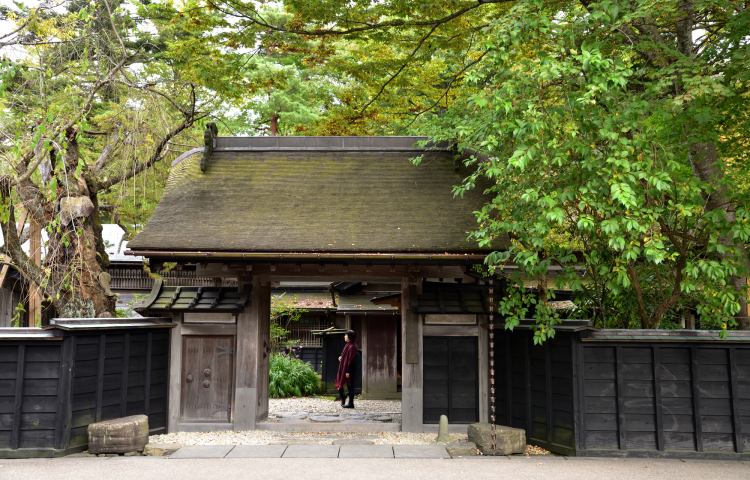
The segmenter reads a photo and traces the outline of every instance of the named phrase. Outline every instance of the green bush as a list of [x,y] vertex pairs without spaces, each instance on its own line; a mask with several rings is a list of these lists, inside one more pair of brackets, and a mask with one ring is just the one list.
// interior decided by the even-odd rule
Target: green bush
[[269,398],[280,398],[294,396],[304,396],[316,394],[320,391],[321,380],[313,367],[297,358],[293,350],[291,354],[279,353],[273,353],[270,360],[269,389]]

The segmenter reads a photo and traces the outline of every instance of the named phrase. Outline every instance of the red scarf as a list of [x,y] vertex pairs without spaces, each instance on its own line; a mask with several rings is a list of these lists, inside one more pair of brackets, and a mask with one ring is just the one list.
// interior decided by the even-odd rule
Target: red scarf
[[346,343],[346,345],[342,353],[335,383],[336,387],[339,389],[343,388],[344,384],[351,386],[353,374],[350,374],[349,378],[346,378],[346,373],[349,372],[350,368],[356,357],[357,349],[357,345],[352,342]]

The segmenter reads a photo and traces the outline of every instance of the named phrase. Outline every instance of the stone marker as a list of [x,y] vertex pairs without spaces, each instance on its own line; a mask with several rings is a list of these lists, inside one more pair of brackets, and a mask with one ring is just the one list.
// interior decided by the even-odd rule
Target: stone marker
[[143,455],[150,456],[167,456],[172,454],[181,448],[182,448],[182,444],[158,443],[148,443],[145,447],[143,451]]
[[472,442],[459,442],[457,443],[451,443],[446,445],[445,447],[449,454],[454,458],[460,456],[478,456],[477,448],[476,444]]
[[441,415],[439,421],[439,429],[437,438],[436,442],[439,444],[446,444],[451,442],[451,439],[449,433],[448,419],[446,415]]
[[149,432],[147,415],[136,415],[92,424],[88,425],[88,444],[90,453],[97,454],[121,453],[143,451],[148,441]]
[[[526,442],[525,431],[521,429],[497,425],[496,428],[496,449],[495,451],[497,455],[508,455],[518,453],[524,453],[526,449]],[[492,455],[492,431],[489,423],[475,423],[468,426],[468,441],[476,444],[477,448],[481,451],[483,455]]]

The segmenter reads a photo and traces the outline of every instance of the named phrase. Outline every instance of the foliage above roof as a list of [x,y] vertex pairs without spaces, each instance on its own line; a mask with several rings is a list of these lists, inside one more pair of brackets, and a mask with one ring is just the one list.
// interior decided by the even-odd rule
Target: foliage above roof
[[[281,139],[219,139],[206,172],[201,172],[197,154],[174,166],[162,199],[145,228],[129,245],[133,250],[299,252],[469,252],[482,250],[476,243],[467,241],[469,231],[478,228],[474,212],[484,207],[483,185],[461,197],[454,197],[453,190],[468,174],[446,150],[425,151],[411,147],[417,138],[367,138],[300,137]],[[420,164],[416,167],[410,159],[424,154]],[[492,247],[505,248],[507,236]],[[273,140],[273,145],[265,146],[267,140]]]

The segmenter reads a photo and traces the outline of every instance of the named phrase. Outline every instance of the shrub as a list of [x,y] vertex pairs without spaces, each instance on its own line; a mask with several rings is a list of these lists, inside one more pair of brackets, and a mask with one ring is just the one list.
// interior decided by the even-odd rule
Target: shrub
[[271,355],[270,363],[269,384],[269,398],[280,398],[292,396],[303,396],[312,395],[318,393],[320,389],[321,379],[315,371],[313,367],[295,357],[294,350],[291,354],[279,353],[275,353]]

